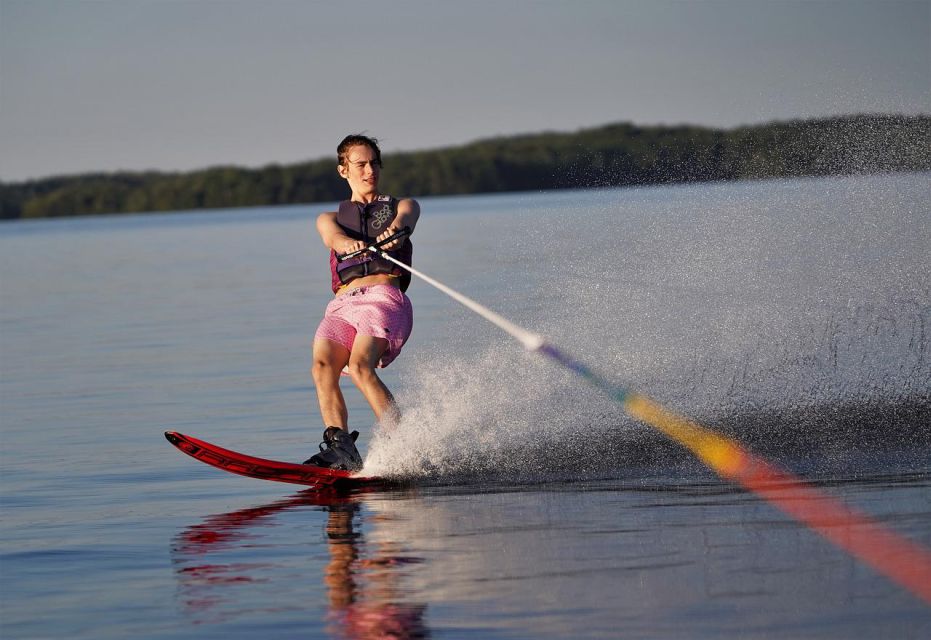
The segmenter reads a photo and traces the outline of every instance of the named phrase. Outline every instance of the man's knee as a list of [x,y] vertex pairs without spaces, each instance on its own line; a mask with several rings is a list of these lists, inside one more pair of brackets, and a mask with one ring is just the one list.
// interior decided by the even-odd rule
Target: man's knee
[[378,379],[373,366],[365,361],[353,361],[351,360],[348,365],[348,371],[350,376],[354,383],[358,384],[367,382]]
[[331,380],[338,377],[340,371],[331,360],[314,356],[311,372],[315,381],[324,381]]

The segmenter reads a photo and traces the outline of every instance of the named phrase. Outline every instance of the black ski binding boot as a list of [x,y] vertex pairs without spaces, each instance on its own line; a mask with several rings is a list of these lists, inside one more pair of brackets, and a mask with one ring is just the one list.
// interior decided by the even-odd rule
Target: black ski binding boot
[[325,429],[322,442],[319,446],[320,452],[308,459],[303,464],[350,471],[357,471],[362,469],[363,464],[362,459],[355,445],[355,441],[358,437],[358,431],[348,432],[337,427],[330,426]]

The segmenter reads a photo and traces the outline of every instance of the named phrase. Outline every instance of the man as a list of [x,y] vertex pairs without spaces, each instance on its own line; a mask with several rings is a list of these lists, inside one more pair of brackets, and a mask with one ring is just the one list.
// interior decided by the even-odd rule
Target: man
[[[378,185],[382,164],[377,140],[363,135],[349,135],[337,147],[339,175],[346,180],[351,191],[351,199],[341,202],[338,211],[322,213],[317,220],[317,229],[324,243],[331,251],[331,275],[335,297],[329,304],[315,335],[313,346],[313,376],[322,417],[326,427],[320,452],[303,463],[326,467],[353,470],[362,469],[362,459],[354,443],[359,432],[348,433],[348,412],[339,385],[340,373],[347,373],[369,403],[378,421],[383,425],[395,423],[399,417],[393,396],[375,372],[375,368],[387,366],[399,353],[412,330],[412,306],[405,292],[411,275],[393,263],[370,252],[340,263],[335,257],[359,251],[376,242],[384,241],[404,229],[413,232],[420,214],[419,204],[413,199],[396,199],[379,192]],[[382,245],[382,250],[405,264],[410,264],[412,246],[406,235]]]

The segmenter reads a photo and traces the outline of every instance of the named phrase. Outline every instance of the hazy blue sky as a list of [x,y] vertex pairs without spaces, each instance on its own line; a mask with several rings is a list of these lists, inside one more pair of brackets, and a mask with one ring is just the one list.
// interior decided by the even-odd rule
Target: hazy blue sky
[[385,150],[407,150],[455,144],[493,135],[548,130],[570,131],[611,122],[690,123],[725,126],[771,120],[859,112],[931,112],[931,1],[787,1],[459,0],[455,1],[167,0],[0,0],[0,180],[97,170],[187,169],[227,163],[254,166],[330,156],[343,134],[363,130],[382,139]]

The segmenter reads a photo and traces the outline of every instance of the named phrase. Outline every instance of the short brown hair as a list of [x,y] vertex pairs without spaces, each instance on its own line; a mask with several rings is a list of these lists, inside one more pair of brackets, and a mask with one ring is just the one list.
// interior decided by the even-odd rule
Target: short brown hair
[[338,164],[342,166],[346,164],[348,151],[353,147],[362,145],[370,148],[375,154],[378,165],[382,166],[381,152],[378,143],[377,139],[361,134],[350,134],[343,139],[337,148]]

